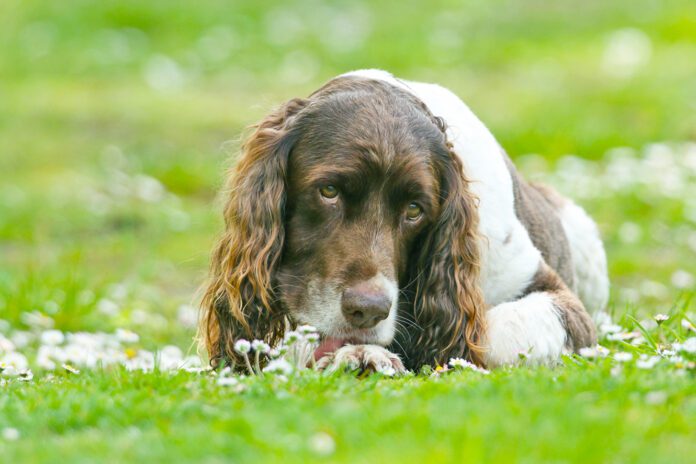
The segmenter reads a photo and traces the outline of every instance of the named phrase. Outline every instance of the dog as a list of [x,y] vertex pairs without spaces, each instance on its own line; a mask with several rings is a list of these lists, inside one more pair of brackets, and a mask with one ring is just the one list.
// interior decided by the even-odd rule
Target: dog
[[306,98],[294,98],[266,116],[243,144],[240,157],[231,177],[224,210],[225,230],[212,255],[210,276],[202,300],[202,333],[213,367],[237,358],[232,345],[239,338],[259,338],[276,345],[289,325],[308,324],[317,328],[322,339],[315,353],[319,367],[332,370],[346,364],[374,370],[388,366],[399,372],[444,364],[454,356],[488,368],[520,363],[553,365],[563,355],[597,343],[592,315],[606,308],[609,286],[605,252],[596,225],[580,207],[546,186],[526,182],[488,129],[455,94],[439,85],[405,81],[380,70],[361,70],[337,76]]

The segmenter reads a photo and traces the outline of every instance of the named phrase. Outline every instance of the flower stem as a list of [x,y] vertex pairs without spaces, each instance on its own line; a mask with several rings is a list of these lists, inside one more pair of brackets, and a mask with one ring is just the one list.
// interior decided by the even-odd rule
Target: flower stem
[[252,367],[247,353],[243,353],[243,355],[245,362],[247,368],[251,376],[252,375],[254,374],[254,371]]
[[260,354],[261,354],[260,350],[256,350],[255,355],[255,362],[256,374],[260,376],[261,377],[263,377],[263,373],[260,367]]

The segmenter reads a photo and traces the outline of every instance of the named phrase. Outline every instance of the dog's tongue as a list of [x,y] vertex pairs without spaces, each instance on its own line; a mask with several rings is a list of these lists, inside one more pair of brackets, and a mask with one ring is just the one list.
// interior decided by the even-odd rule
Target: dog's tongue
[[327,337],[321,341],[319,345],[314,352],[314,356],[315,360],[318,360],[324,356],[336,350],[345,344],[345,340],[338,338]]

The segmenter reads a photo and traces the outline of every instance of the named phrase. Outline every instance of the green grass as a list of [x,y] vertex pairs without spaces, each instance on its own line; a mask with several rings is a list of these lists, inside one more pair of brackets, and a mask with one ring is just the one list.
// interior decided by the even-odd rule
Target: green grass
[[[547,181],[578,200],[598,222],[607,246],[612,284],[610,311],[628,329],[660,312],[673,315],[667,325],[647,330],[660,346],[689,337],[679,320],[693,317],[696,234],[696,4],[692,1],[466,1],[402,2],[154,1],[53,2],[4,0],[0,10],[0,334],[41,331],[26,314],[45,314],[57,329],[68,332],[131,329],[142,337],[133,347],[154,350],[171,343],[189,351],[194,329],[178,320],[179,306],[194,302],[196,290],[206,274],[208,255],[222,222],[216,194],[235,155],[241,131],[283,100],[309,93],[328,78],[351,69],[379,66],[403,77],[439,82],[457,92],[491,129],[528,177]],[[632,363],[619,375],[609,374],[617,363],[604,359],[596,362],[572,361],[557,369],[518,369],[482,376],[472,373],[400,379],[300,376],[283,384],[273,380],[246,379],[244,392],[218,386],[214,377],[185,373],[133,373],[110,368],[70,376],[57,372],[52,380],[35,366],[33,382],[14,381],[0,387],[0,429],[16,428],[21,436],[15,441],[0,438],[0,462],[170,461],[364,461],[677,462],[694,453],[694,373],[662,361],[655,369],[639,370]],[[336,448],[329,456],[316,455],[325,433]],[[617,146],[633,149],[625,164],[615,155]],[[623,45],[636,66],[619,67]],[[98,310],[105,300],[119,308],[110,315]],[[32,360],[38,346],[35,340],[22,349]],[[616,177],[630,171],[624,186],[616,186]],[[610,342],[612,349],[636,349]],[[637,349],[655,353],[644,343]]]
[[[106,462],[191,462],[306,462],[328,457],[331,462],[680,462],[693,451],[694,384],[690,377],[676,377],[665,371],[629,372],[619,378],[610,377],[608,365],[588,366],[570,365],[558,370],[537,369],[496,372],[484,378],[475,373],[457,373],[437,380],[415,377],[399,380],[372,378],[360,380],[344,376],[328,378],[310,374],[281,385],[269,380],[254,380],[242,395],[217,386],[211,377],[161,373],[143,374],[124,372],[94,373],[12,387],[0,404],[3,412],[11,416],[27,437],[1,449],[6,462],[54,461],[57,457],[66,462],[93,462],[96,456]],[[665,395],[656,405],[646,402],[652,390]],[[323,434],[330,436],[334,449],[315,443]]]

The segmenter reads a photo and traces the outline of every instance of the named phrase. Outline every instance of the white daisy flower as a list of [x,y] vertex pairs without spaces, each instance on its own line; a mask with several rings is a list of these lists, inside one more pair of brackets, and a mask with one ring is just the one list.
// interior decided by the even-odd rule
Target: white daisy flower
[[46,356],[37,356],[36,361],[36,365],[42,369],[47,370],[53,370],[56,368],[56,364],[53,360]]
[[15,441],[19,439],[20,437],[20,432],[15,428],[11,427],[7,427],[3,429],[2,430],[2,438],[7,441]]
[[696,332],[696,328],[691,322],[686,319],[682,319],[681,322],[681,326],[688,331],[691,331]]
[[245,354],[249,353],[251,349],[251,345],[249,341],[244,339],[239,339],[234,345],[234,349],[237,353],[241,354]]
[[15,347],[14,343],[10,340],[5,337],[1,334],[0,335],[0,352],[7,352],[14,351]]
[[268,353],[270,351],[270,347],[268,344],[261,340],[254,340],[251,344],[251,349],[255,352],[256,352],[264,354]]
[[669,316],[665,314],[657,314],[654,316],[654,320],[660,325],[669,319]]
[[299,325],[296,330],[300,333],[300,334],[305,335],[312,333],[316,333],[317,329],[313,326],[309,325]]
[[615,333],[610,333],[606,335],[606,339],[609,341],[623,341],[631,339],[636,337],[640,334],[636,332],[619,332]]
[[478,366],[464,359],[460,358],[451,358],[448,363],[450,367],[455,368],[469,369],[483,374],[489,374],[489,371]]
[[199,314],[198,310],[194,307],[190,305],[182,305],[178,308],[177,315],[177,319],[180,324],[184,327],[189,328],[194,328],[198,325]]
[[217,383],[218,385],[227,387],[234,386],[238,385],[239,383],[238,379],[234,377],[230,376],[218,376]]
[[97,311],[107,316],[116,316],[120,311],[118,304],[112,300],[104,298],[100,300],[97,304]]
[[309,442],[309,446],[312,451],[318,455],[325,456],[332,455],[335,451],[336,446],[334,439],[328,434],[324,432],[318,432],[310,438]]
[[122,343],[131,344],[137,343],[139,341],[139,337],[136,333],[129,330],[123,329],[118,327],[115,332],[116,339]]
[[53,327],[54,323],[53,319],[49,317],[38,311],[33,311],[31,312],[26,312],[22,313],[20,317],[23,323],[33,328],[38,329],[49,329]]
[[296,331],[287,331],[284,337],[284,341],[286,345],[290,346],[297,342],[301,337],[300,333]]
[[614,354],[613,358],[617,361],[622,363],[631,361],[633,359],[633,355],[632,353],[624,352],[618,352]]
[[596,349],[598,353],[601,357],[606,357],[610,354],[610,350],[605,347],[602,346],[602,345],[598,345],[597,344]]
[[0,371],[5,375],[13,376],[18,375],[20,371],[26,370],[28,367],[28,362],[27,358],[23,354],[16,352],[11,352],[5,354],[0,360]]
[[696,353],[696,337],[691,337],[681,344],[674,344],[673,346],[677,351],[684,352],[691,354]]
[[309,334],[305,335],[305,339],[308,343],[315,344],[313,343],[318,343],[320,339],[320,337],[318,333],[307,333]]
[[613,334],[625,331],[625,329],[621,326],[616,324],[610,323],[605,323],[600,325],[599,330],[602,335]]
[[80,372],[80,370],[74,367],[69,364],[65,363],[63,363],[62,366],[63,369],[72,374],[79,374]]
[[42,332],[40,339],[41,343],[45,345],[55,346],[64,343],[65,338],[62,332],[58,330],[47,330]]
[[18,374],[18,379],[21,381],[27,382],[32,381],[34,377],[33,372],[29,369],[24,369],[26,370],[19,371]]
[[578,354],[584,358],[590,359],[594,359],[600,355],[595,347],[583,347],[578,350]]
[[660,356],[664,358],[668,358],[672,357],[676,355],[676,351],[668,349],[659,348],[657,351]]
[[286,375],[290,375],[293,371],[293,367],[287,360],[283,359],[276,359],[270,361],[267,366],[263,370],[263,372]]
[[665,391],[654,391],[646,394],[645,399],[646,403],[652,405],[659,405],[664,404],[667,400],[668,397]]
[[659,362],[660,358],[659,356],[648,356],[644,354],[636,361],[636,367],[640,369],[650,369],[654,368],[657,363]]
[[16,349],[21,349],[25,347],[32,342],[34,337],[32,333],[27,331],[15,331],[10,337],[12,342],[15,346]]

